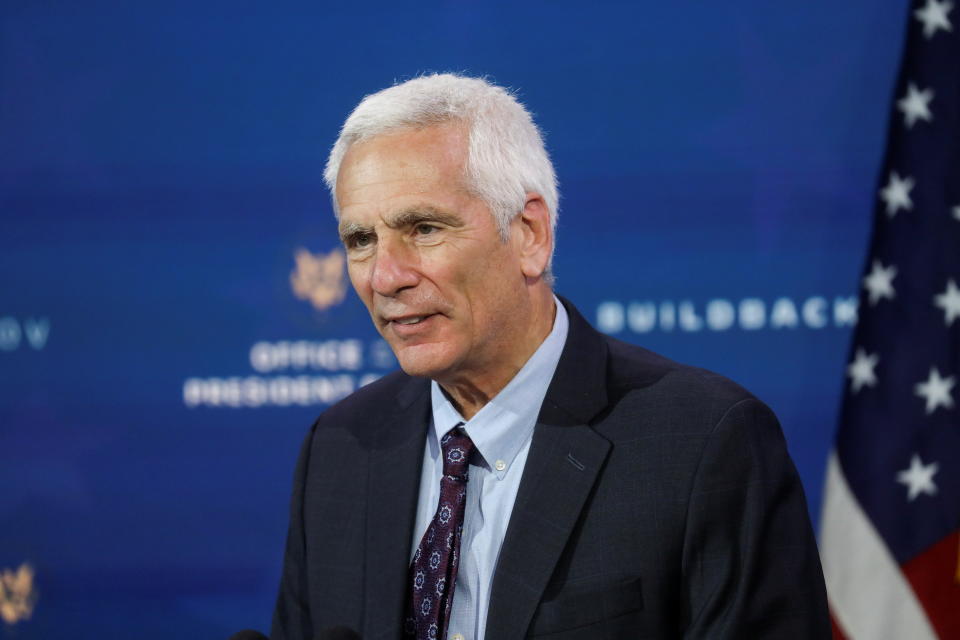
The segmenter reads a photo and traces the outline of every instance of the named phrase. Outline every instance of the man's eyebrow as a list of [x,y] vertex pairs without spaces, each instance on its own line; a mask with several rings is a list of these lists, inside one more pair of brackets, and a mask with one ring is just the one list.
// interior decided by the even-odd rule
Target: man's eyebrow
[[344,222],[339,225],[338,232],[341,242],[346,243],[348,239],[366,233],[372,233],[374,228],[354,222]]
[[430,205],[417,205],[399,212],[388,217],[386,221],[389,227],[395,229],[414,226],[422,223],[437,222],[453,228],[463,227],[464,223],[463,219],[457,214],[442,210]]
[[[459,215],[439,209],[431,205],[417,205],[388,216],[386,222],[388,227],[393,229],[408,228],[423,223],[439,223],[454,228],[462,227],[465,223]],[[376,231],[373,226],[365,225],[355,222],[344,222],[339,225],[338,232],[341,241],[345,244],[352,238],[366,234],[372,234]]]

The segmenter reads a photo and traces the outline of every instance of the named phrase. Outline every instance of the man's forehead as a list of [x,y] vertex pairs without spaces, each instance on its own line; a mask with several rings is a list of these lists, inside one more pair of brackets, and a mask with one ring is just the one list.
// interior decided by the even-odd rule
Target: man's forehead
[[435,176],[422,180],[407,180],[390,183],[373,183],[353,190],[345,189],[338,201],[338,223],[341,228],[347,225],[371,227],[381,224],[395,229],[408,223],[431,219],[448,222],[465,208],[469,208],[477,197],[462,185],[461,181],[455,179],[439,180]]
[[448,172],[452,170],[461,172],[466,161],[467,145],[467,134],[460,125],[442,124],[419,128],[407,128],[392,130],[352,144],[346,153],[340,166],[336,188],[337,192],[371,180],[383,179],[383,173],[390,173],[395,178],[430,179],[439,171]]

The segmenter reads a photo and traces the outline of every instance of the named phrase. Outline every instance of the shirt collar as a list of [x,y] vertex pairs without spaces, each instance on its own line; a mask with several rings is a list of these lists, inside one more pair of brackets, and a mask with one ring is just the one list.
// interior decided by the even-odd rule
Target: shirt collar
[[487,467],[501,479],[509,470],[516,456],[530,437],[546,393],[553,376],[567,337],[569,323],[567,314],[561,302],[554,296],[556,312],[553,328],[548,336],[509,383],[469,421],[465,420],[445,395],[436,381],[431,382],[433,429],[429,432],[431,452],[439,455],[439,441],[446,432],[461,423]]

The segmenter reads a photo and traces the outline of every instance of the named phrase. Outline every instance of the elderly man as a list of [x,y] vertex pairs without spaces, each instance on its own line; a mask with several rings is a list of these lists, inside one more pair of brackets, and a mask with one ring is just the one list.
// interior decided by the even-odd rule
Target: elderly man
[[526,110],[508,92],[481,79],[444,74],[421,77],[366,97],[348,118],[328,160],[325,179],[332,192],[351,282],[403,369],[358,391],[319,416],[303,446],[295,474],[290,527],[273,630],[273,639],[311,639],[333,626],[349,626],[368,640],[400,638],[469,640],[663,638],[829,638],[830,632],[822,576],[802,490],[774,414],[748,392],[715,374],[685,366],[596,333],[569,302],[552,293],[551,265],[558,200],[554,172],[537,128]]

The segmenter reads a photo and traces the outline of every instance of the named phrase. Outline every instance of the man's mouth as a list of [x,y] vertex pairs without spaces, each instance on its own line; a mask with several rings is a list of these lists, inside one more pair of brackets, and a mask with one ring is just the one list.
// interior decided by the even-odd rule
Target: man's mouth
[[427,313],[429,314],[416,315],[388,318],[387,320],[388,324],[404,325],[405,326],[416,325],[422,323],[437,314],[433,313]]

